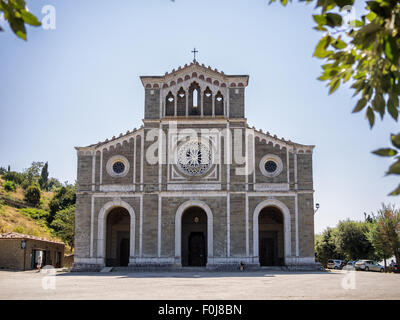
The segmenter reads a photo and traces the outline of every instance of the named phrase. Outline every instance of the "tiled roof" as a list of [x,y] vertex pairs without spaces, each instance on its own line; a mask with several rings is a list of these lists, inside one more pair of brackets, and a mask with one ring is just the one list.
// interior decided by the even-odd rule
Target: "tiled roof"
[[4,233],[0,234],[0,239],[30,239],[35,240],[48,242],[53,243],[61,244],[65,245],[61,242],[55,241],[54,240],[50,240],[40,237],[29,235],[13,232],[7,232],[9,233]]

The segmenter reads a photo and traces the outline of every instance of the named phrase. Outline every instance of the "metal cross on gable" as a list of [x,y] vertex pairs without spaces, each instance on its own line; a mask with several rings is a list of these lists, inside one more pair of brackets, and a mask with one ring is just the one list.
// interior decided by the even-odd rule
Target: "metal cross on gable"
[[194,50],[190,51],[194,54],[194,58],[193,61],[196,62],[196,53],[198,53],[198,52],[195,47]]

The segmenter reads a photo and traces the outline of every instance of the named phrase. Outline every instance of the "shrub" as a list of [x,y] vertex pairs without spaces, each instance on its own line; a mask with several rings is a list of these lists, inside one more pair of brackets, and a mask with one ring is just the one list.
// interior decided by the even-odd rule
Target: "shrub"
[[3,179],[7,181],[12,181],[17,184],[21,184],[24,179],[24,175],[21,173],[20,173],[13,171],[9,171],[11,172],[7,172],[3,175]]
[[29,208],[21,208],[23,209],[18,209],[19,212],[24,215],[31,218],[36,220],[40,220],[45,222],[48,218],[50,214],[49,212],[41,209]]
[[3,185],[3,186],[6,191],[10,191],[14,192],[16,190],[16,186],[14,182],[12,181],[6,181]]
[[13,232],[25,234],[23,233],[26,233],[26,231],[24,227],[22,226],[16,226],[13,230]]
[[27,180],[23,180],[21,184],[21,187],[25,190],[31,185],[29,181]]
[[26,190],[24,199],[25,201],[33,206],[38,206],[40,203],[41,193],[40,188],[36,185],[31,185]]

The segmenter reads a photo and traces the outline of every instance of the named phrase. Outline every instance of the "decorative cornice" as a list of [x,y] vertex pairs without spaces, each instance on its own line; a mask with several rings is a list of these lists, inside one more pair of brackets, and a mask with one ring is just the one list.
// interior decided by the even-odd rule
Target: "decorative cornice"
[[285,147],[286,148],[290,151],[296,153],[312,153],[315,146],[313,145],[304,145],[297,143],[293,142],[290,140],[286,140],[282,137],[283,138],[279,138],[275,135],[272,136],[269,132],[265,132],[265,133],[260,129],[258,130],[254,127],[250,128],[250,127],[247,128],[255,130],[254,131],[255,137],[259,137],[260,141],[265,141],[268,145],[268,143],[272,143],[274,147],[279,145],[280,149],[281,149]]
[[223,71],[219,71],[215,68],[213,70],[210,66],[206,67],[204,64],[200,65],[197,61],[184,65],[184,67],[179,66],[177,70],[173,69],[170,73],[166,72],[164,76],[141,76],[140,78],[144,87],[150,89],[168,88],[190,79],[198,80],[202,80],[205,82],[218,87],[245,87],[248,85],[249,77],[248,75],[226,75]]
[[109,150],[111,147],[115,147],[117,144],[121,144],[124,142],[134,138],[143,134],[144,130],[144,129],[143,125],[138,129],[135,128],[131,131],[128,130],[125,134],[119,133],[121,134],[117,137],[113,136],[110,140],[108,139],[102,142],[101,141],[96,144],[94,144],[84,147],[75,147],[76,150],[82,154],[89,155],[90,153],[90,155],[94,152],[99,151],[105,149]]

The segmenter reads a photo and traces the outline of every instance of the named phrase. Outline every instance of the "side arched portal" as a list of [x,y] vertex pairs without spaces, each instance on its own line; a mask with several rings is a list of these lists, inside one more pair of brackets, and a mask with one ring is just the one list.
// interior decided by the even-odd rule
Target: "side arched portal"
[[[266,200],[258,204],[254,211],[253,220],[253,256],[260,259],[260,265],[273,265],[286,264],[287,258],[291,256],[291,227],[290,212],[286,205],[278,200],[273,199],[271,200]],[[260,249],[264,252],[260,255]],[[260,244],[260,239],[266,239],[261,242]]]
[[[135,213],[132,207],[127,203],[121,200],[116,200],[106,203],[99,212],[98,221],[97,257],[105,260],[103,264],[107,264],[107,259],[116,259],[115,264],[120,265],[121,263],[121,250],[123,257],[123,263],[126,264],[126,251],[129,251],[129,258],[135,256]],[[128,244],[126,239],[130,239]],[[114,263],[109,260],[108,263]],[[120,232],[118,236],[118,228]],[[113,239],[109,237],[115,237]]]

